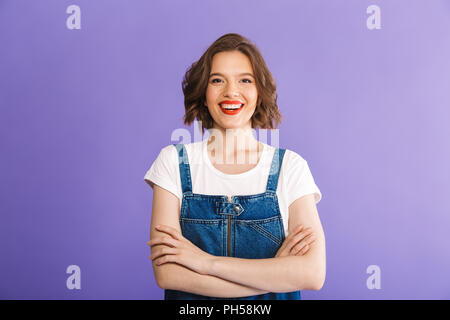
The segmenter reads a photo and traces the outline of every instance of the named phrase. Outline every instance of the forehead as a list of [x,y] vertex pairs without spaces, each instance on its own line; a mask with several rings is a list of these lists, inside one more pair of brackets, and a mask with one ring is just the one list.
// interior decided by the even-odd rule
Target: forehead
[[249,59],[246,55],[239,51],[229,51],[227,52],[220,52],[214,55],[212,60],[211,69],[211,73],[217,72],[224,74],[232,74],[230,75],[246,72],[252,73],[253,69],[251,63]]

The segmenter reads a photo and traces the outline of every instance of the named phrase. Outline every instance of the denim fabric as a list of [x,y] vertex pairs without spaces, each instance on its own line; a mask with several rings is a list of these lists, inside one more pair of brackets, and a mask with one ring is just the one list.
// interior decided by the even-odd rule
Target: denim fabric
[[[261,194],[233,196],[229,202],[228,196],[196,194],[192,192],[192,185],[189,162],[184,144],[174,144],[178,152],[179,158],[179,165],[183,196],[181,203],[180,223],[183,236],[201,249],[215,256],[227,256],[240,258],[255,259],[270,258],[274,257],[285,238],[284,228],[276,194],[279,174],[285,149],[276,149],[273,157],[265,192]],[[225,298],[228,300],[301,300],[300,290],[286,293],[273,293],[235,298]],[[165,289],[165,300],[181,299],[186,300],[193,299],[204,300],[208,299],[215,300],[220,300],[224,298],[209,297],[185,292]]]

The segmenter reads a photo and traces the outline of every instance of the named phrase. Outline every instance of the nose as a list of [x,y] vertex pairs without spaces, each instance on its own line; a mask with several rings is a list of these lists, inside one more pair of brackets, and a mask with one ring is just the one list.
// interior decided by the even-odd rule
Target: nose
[[224,94],[225,97],[235,97],[239,96],[239,93],[237,87],[233,82],[229,82],[225,89]]

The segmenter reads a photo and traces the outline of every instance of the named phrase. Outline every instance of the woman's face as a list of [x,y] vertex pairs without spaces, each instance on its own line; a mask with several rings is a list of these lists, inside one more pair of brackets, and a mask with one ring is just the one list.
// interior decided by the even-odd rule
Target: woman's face
[[218,53],[213,56],[210,75],[206,92],[206,105],[214,121],[214,128],[223,129],[251,128],[251,118],[255,110],[258,96],[253,70],[250,61],[247,56],[239,51],[231,51]]

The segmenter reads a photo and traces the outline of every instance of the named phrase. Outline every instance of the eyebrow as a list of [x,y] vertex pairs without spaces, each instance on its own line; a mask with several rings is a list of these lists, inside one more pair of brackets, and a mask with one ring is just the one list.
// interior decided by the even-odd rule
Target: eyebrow
[[[250,76],[254,78],[254,76],[250,73],[242,73],[237,76],[242,76],[246,75]],[[210,77],[218,75],[218,76],[222,76],[223,77],[224,75],[220,73],[213,73],[209,75],[211,76]]]

